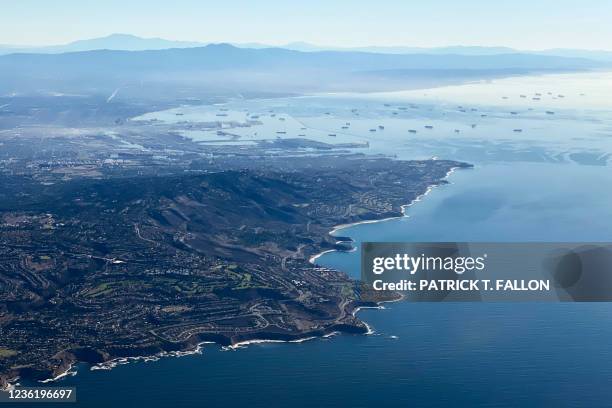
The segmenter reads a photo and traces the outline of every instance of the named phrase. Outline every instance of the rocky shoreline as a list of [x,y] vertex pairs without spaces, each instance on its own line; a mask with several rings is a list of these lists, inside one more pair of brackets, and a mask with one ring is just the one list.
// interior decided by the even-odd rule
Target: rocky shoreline
[[[373,160],[369,161],[348,161],[337,167],[318,172],[317,190],[313,191],[311,179],[300,173],[269,173],[231,172],[167,180],[164,185],[160,179],[131,184],[131,180],[112,182],[123,190],[139,188],[143,194],[157,197],[162,187],[167,209],[141,202],[146,213],[142,213],[129,202],[120,205],[133,209],[129,220],[138,218],[140,225],[150,225],[122,232],[137,244],[158,253],[160,243],[170,252],[210,254],[201,270],[223,270],[222,279],[241,279],[226,282],[230,286],[208,294],[204,282],[217,276],[194,275],[204,283],[196,286],[204,298],[184,294],[195,286],[189,286],[165,301],[157,296],[149,315],[160,321],[137,325],[139,330],[124,334],[141,341],[123,342],[120,337],[92,338],[90,344],[101,344],[90,348],[84,338],[80,340],[84,347],[75,347],[48,354],[48,359],[27,364],[15,364],[0,376],[0,382],[5,387],[21,378],[38,381],[62,378],[78,363],[86,363],[99,368],[112,368],[113,363],[196,353],[201,344],[211,342],[228,347],[263,341],[291,342],[326,336],[336,332],[360,334],[368,333],[371,329],[353,315],[360,307],[378,307],[377,302],[364,302],[358,296],[357,283],[340,273],[313,265],[318,254],[329,250],[354,251],[351,238],[330,235],[347,226],[403,216],[406,207],[419,200],[434,186],[447,183],[444,179],[456,168],[470,165],[448,161],[406,161]],[[147,272],[128,286],[117,286],[116,290],[135,289],[139,292],[108,292],[111,276],[123,279],[144,263],[139,259],[115,261],[110,255],[99,260],[100,266],[110,263],[117,272],[100,276],[101,284],[86,286],[78,292],[86,295],[74,299],[89,308],[98,307],[109,316],[117,312],[105,300],[109,296],[123,306],[122,297],[164,295],[181,283],[173,277]],[[262,220],[250,213],[246,219],[243,210],[235,214],[237,222],[247,223],[253,220],[252,230],[227,226],[212,236],[207,229],[198,234],[183,234],[179,240],[165,241],[162,234],[176,234],[177,227],[190,219],[213,219],[214,214],[201,211],[206,208],[221,208],[230,193],[237,202],[260,188],[278,190],[285,202],[276,202],[258,197],[266,206],[266,235],[261,235]],[[237,326],[206,325],[205,321],[192,314],[182,318],[192,304],[205,312],[207,303],[199,303],[213,295],[229,305],[240,305],[243,314],[224,314],[237,321]],[[264,237],[269,241],[240,247],[230,246],[224,235],[237,234],[236,239],[243,243]],[[288,226],[295,231],[294,239],[277,234]],[[55,209],[85,217],[79,208]],[[165,305],[174,318],[170,320],[159,310]],[[160,291],[159,283],[170,286],[162,292],[152,292],[148,287]],[[262,301],[270,304],[259,312],[256,308]],[[277,323],[274,316],[280,312],[285,319]],[[118,204],[107,200],[110,209],[114,211]],[[207,194],[200,197],[202,185],[206,186]],[[280,287],[265,288],[268,281]],[[148,304],[133,303],[140,309]],[[259,202],[253,211],[261,212]],[[236,254],[229,257],[227,247]],[[151,267],[156,267],[156,261],[150,259]],[[221,256],[228,261],[214,261]],[[220,201],[212,201],[218,193]],[[240,272],[242,262],[246,272]],[[99,314],[91,319],[101,320]]]
[[[295,334],[276,332],[266,332],[252,333],[236,336],[203,333],[196,335],[184,342],[171,344],[160,344],[158,348],[153,347],[139,350],[129,349],[130,351],[123,354],[112,355],[98,350],[83,348],[65,351],[57,356],[61,362],[55,370],[14,370],[6,374],[0,375],[0,384],[2,389],[6,389],[15,384],[21,378],[25,378],[29,381],[35,381],[46,383],[58,380],[68,375],[76,364],[83,363],[90,365],[92,369],[110,369],[117,365],[140,360],[155,360],[165,357],[175,357],[200,353],[202,344],[217,344],[224,347],[235,348],[251,343],[268,342],[299,342],[316,338],[322,338],[336,333],[353,334],[368,334],[368,326],[357,319],[358,324],[335,324],[323,329]],[[364,307],[374,307],[376,304],[365,303],[355,307],[351,313]]]

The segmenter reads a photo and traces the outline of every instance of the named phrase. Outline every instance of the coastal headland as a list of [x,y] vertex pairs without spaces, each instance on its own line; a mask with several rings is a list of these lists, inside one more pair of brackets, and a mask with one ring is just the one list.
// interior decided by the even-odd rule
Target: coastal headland
[[81,178],[43,185],[33,178],[7,176],[7,188],[23,191],[19,199],[4,199],[1,208],[0,249],[4,261],[0,267],[0,282],[3,286],[0,319],[4,342],[0,369],[3,385],[20,377],[38,381],[63,375],[77,362],[100,364],[118,359],[195,350],[201,342],[213,342],[228,346],[255,340],[293,341],[337,332],[366,333],[369,328],[353,314],[360,307],[373,305],[360,300],[358,284],[343,273],[308,262],[315,255],[325,250],[351,250],[350,240],[328,234],[335,226],[400,216],[404,206],[427,192],[433,186],[446,183],[445,178],[452,168],[470,167],[466,164],[446,160],[401,161],[359,155],[293,159],[290,168],[269,164],[192,174],[181,172],[161,176],[133,176],[91,179]]

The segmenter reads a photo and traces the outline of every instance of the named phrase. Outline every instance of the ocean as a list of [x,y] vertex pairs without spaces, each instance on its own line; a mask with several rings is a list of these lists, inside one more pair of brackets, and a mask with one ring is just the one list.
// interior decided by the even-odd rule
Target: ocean
[[[59,380],[58,386],[77,386],[78,407],[132,406],[163,407],[249,406],[254,407],[286,406],[301,407],[340,406],[493,406],[612,406],[612,306],[607,304],[485,303],[394,303],[385,304],[383,309],[364,309],[358,315],[375,330],[372,335],[340,335],[297,343],[258,343],[226,352],[215,345],[203,345],[202,354],[121,365],[109,371],[77,367],[78,375]],[[260,127],[242,129],[246,141],[274,131],[301,132],[325,139],[334,131],[342,141],[368,142],[368,153],[390,154],[400,159],[437,157],[470,162],[475,168],[453,172],[448,181],[408,209],[405,217],[382,222],[352,226],[336,233],[352,237],[357,245],[363,241],[612,241],[612,173],[609,168],[612,144],[612,73],[586,73],[511,78],[424,90],[373,94],[341,94],[254,101],[237,100],[227,105],[228,115],[267,115]],[[347,253],[330,252],[317,259],[317,263],[342,270],[359,278],[359,251]],[[187,112],[191,115],[209,115],[216,107],[199,107]],[[175,115],[161,112],[147,116],[171,119]],[[277,122],[277,114],[287,118]]]

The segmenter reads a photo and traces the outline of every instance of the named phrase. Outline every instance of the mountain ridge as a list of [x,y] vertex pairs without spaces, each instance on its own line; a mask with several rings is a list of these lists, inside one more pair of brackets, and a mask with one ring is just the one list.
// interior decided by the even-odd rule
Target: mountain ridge
[[[273,45],[255,42],[243,43],[231,43],[234,47],[255,49],[272,48],[280,48],[297,51],[308,52],[328,51],[349,52],[364,52],[380,54],[446,54],[479,56],[490,55],[513,54],[546,55],[550,56],[587,58],[602,61],[612,61],[612,51],[604,50],[588,50],[559,48],[538,50],[522,50],[509,47],[497,46],[480,46],[460,45],[433,47],[396,46],[372,46],[350,47],[323,46],[302,41],[296,41],[280,45]],[[147,38],[125,33],[114,33],[107,36],[78,40],[66,44],[43,46],[22,46],[7,44],[0,44],[0,55],[16,53],[39,53],[50,54],[108,49],[109,50],[136,51],[169,49],[174,48],[194,48],[214,44],[210,42],[170,40],[156,37]]]
[[278,48],[241,48],[225,43],[200,47],[137,51],[115,50],[95,50],[56,54],[19,53],[0,56],[0,93],[38,92],[42,89],[57,93],[111,93],[121,87],[123,96],[153,92],[164,95],[199,92],[241,93],[246,92],[292,94],[300,94],[313,92],[372,91],[410,88],[468,81],[537,73],[572,72],[604,68],[606,64],[588,59],[522,54],[478,55],[392,54],[328,51],[304,52]]

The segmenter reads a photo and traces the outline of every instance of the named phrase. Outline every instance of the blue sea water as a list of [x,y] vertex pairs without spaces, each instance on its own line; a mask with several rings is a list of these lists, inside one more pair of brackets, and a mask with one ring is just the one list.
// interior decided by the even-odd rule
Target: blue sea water
[[612,318],[608,304],[423,304],[395,303],[382,310],[364,310],[359,315],[376,328],[376,334],[369,336],[341,336],[295,344],[270,344],[252,345],[234,352],[220,352],[216,346],[206,347],[202,355],[162,359],[156,362],[124,365],[107,372],[89,371],[84,366],[78,375],[57,384],[76,386],[80,406],[95,407],[124,406],[173,407],[242,406],[262,407],[281,406],[311,407],[328,406],[366,407],[429,406],[607,406],[612,396],[609,385],[612,374],[612,352],[609,340],[612,335]]
[[[204,345],[203,354],[122,365],[110,371],[90,371],[84,366],[78,367],[78,375],[61,380],[57,385],[76,386],[80,407],[132,406],[167,407],[249,406],[253,407],[386,406],[534,406],[612,406],[612,308],[609,304],[483,303],[397,303],[386,304],[384,310],[362,310],[358,315],[376,330],[369,336],[342,335],[295,344],[279,343],[256,344],[233,351],[222,351],[215,345]],[[323,135],[351,123],[344,136],[369,141],[369,152],[393,154],[400,158],[422,158],[434,156],[471,162],[475,169],[458,171],[449,177],[451,184],[439,187],[409,209],[406,217],[373,224],[363,224],[340,231],[357,241],[429,241],[434,240],[499,241],[612,241],[612,174],[608,157],[612,151],[612,101],[605,97],[612,91],[611,74],[598,73],[520,78],[428,90],[370,95],[331,95],[270,101],[237,102],[232,109],[264,112],[270,106]],[[350,253],[327,253],[317,263],[343,270],[358,278],[359,251]],[[380,123],[385,131],[368,132]],[[534,93],[542,93],[540,100],[532,100]]]

